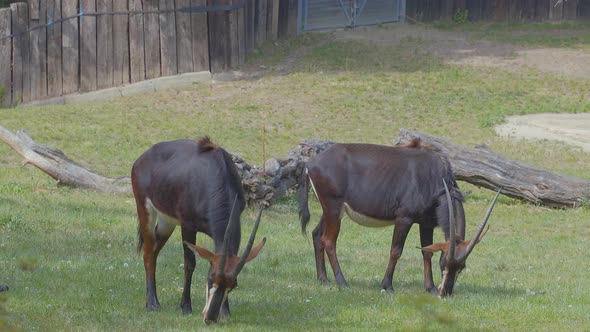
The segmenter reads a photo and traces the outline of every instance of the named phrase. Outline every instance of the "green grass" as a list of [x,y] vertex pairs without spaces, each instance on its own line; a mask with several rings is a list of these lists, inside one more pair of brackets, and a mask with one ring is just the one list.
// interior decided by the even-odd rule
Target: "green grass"
[[546,23],[524,24],[477,23],[460,24],[446,23],[439,23],[432,25],[437,28],[452,31],[466,31],[472,34],[472,38],[477,39],[484,39],[499,42],[531,47],[537,47],[578,48],[590,50],[590,24],[586,23],[577,23],[570,22],[566,23],[554,24]]
[[[135,158],[155,142],[209,134],[214,140],[254,164],[262,165],[263,127],[266,132],[266,156],[283,156],[305,137],[353,142],[393,143],[400,127],[424,131],[470,146],[483,143],[504,156],[560,173],[590,178],[590,155],[560,143],[510,140],[496,137],[491,127],[508,115],[544,112],[590,112],[589,80],[561,78],[533,71],[511,72],[493,69],[448,66],[421,50],[419,40],[410,40],[400,48],[379,47],[359,42],[334,41],[328,36],[315,35],[296,40],[295,47],[310,49],[295,65],[298,70],[288,75],[269,75],[258,81],[197,84],[188,88],[128,97],[105,103],[0,110],[0,125],[14,131],[23,127],[37,142],[58,148],[77,161],[109,176],[127,175]],[[459,280],[454,296],[443,300],[423,295],[422,264],[417,229],[412,229],[394,277],[395,294],[380,293],[380,284],[387,262],[392,230],[362,228],[345,219],[339,240],[339,259],[351,287],[321,286],[316,281],[311,240],[300,235],[295,196],[282,198],[264,213],[258,237],[267,236],[268,242],[258,258],[246,266],[240,277],[240,286],[231,295],[233,317],[207,329],[239,331],[326,330],[469,330],[512,331],[589,329],[590,280],[587,276],[588,259],[584,252],[589,236],[590,209],[554,210],[501,197],[490,221],[491,231],[475,250]],[[193,316],[183,316],[179,307],[182,283],[182,255],[180,234],[177,230],[159,257],[157,280],[161,309],[155,313],[144,312],[145,284],[142,258],[135,253],[136,217],[132,195],[102,194],[57,186],[48,176],[33,167],[21,165],[21,158],[4,144],[0,148],[0,283],[11,286],[4,296],[5,314],[0,300],[0,325],[4,319],[24,330],[83,331],[202,330],[205,326],[198,317],[204,301],[206,262],[199,260],[193,282]],[[460,182],[467,199],[468,235],[472,233],[494,193]],[[243,215],[244,236],[248,236],[256,212],[249,208]],[[318,221],[321,207],[312,199],[310,230]],[[197,242],[211,249],[211,240],[200,234]],[[439,229],[435,232],[436,240],[443,238]],[[286,47],[284,55],[295,51]]]

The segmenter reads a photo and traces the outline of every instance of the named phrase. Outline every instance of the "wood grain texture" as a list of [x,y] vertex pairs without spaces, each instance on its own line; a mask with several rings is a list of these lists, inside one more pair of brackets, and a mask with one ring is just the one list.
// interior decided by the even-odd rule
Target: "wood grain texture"
[[[160,13],[159,18],[160,48],[161,54],[161,76],[167,76],[178,74],[177,50],[176,27],[175,12],[170,12],[168,13]],[[175,10],[175,2],[172,0],[159,0],[159,9],[162,11],[171,10]]]
[[[129,34],[130,74],[129,72],[131,84],[132,83],[145,80],[146,76],[145,69],[145,49],[144,26],[144,14],[132,14],[129,18]],[[129,0],[129,9],[132,11],[142,11],[143,9],[142,0]]]
[[[191,12],[186,12],[176,11],[176,43],[178,67],[178,73],[183,73],[192,72],[194,67],[193,64],[191,28]],[[175,0],[175,3],[177,10],[188,8],[192,5],[190,0]]]
[[[62,55],[63,59],[62,68],[62,81],[63,79],[62,88],[63,94],[70,94],[79,90],[79,84],[80,80],[79,75],[79,64],[80,58],[78,36],[79,30],[78,19],[70,19],[63,22],[62,27]],[[62,17],[69,17],[78,14],[78,0],[62,0]]]
[[[62,23],[54,23],[47,27],[47,95],[50,97],[58,96],[62,95],[63,89],[62,84],[63,80],[62,69]],[[61,4],[61,0],[46,0],[47,4],[47,17],[53,22],[60,20],[62,11]]]
[[[82,16],[80,19],[80,90],[83,92],[97,90],[97,52],[96,17],[92,16]],[[96,12],[96,2],[93,0],[80,0],[80,5],[85,13],[89,13]]]
[[[3,91],[3,98],[0,102],[0,106],[5,107],[12,105],[12,65],[11,61],[12,45],[12,39],[8,38],[0,40],[0,86]],[[11,8],[0,9],[0,36],[8,36],[12,34],[11,21]]]
[[453,170],[458,180],[466,181],[477,186],[497,191],[500,187],[504,195],[534,203],[552,207],[567,208],[574,208],[579,206],[590,199],[590,180],[577,178],[554,173],[503,157],[482,146],[469,148],[441,138],[410,130],[401,129],[397,143],[401,144],[406,143],[414,139],[418,139],[439,149],[442,153],[446,154],[451,162]]
[[[161,76],[160,40],[159,15],[154,13],[144,15],[145,60],[146,75],[146,79],[156,78]],[[159,0],[143,0],[143,7],[144,11],[157,11],[159,6]]]
[[[207,13],[191,13],[191,27],[192,45],[193,67],[195,72],[202,71],[210,71],[209,50],[208,18]],[[207,5],[207,0],[191,0],[191,6],[195,7]]]
[[[130,55],[129,49],[130,45],[129,38],[129,15],[115,15],[113,18],[113,85],[118,86],[126,84],[130,82],[129,71],[130,62],[129,53]],[[113,0],[113,11],[128,11],[128,0]]]
[[[101,15],[96,18],[97,30],[97,53],[96,57],[97,61],[97,85],[98,89],[108,88],[113,86],[113,15]],[[113,0],[97,0],[97,12],[112,12],[113,8]]]

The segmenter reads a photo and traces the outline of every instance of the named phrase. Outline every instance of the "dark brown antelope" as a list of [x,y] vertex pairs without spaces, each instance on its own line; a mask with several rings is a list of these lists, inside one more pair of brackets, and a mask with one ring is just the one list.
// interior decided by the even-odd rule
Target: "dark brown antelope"
[[[360,225],[370,227],[382,227],[395,225],[393,235],[389,262],[381,285],[384,290],[393,291],[392,280],[394,271],[410,228],[414,223],[419,224],[424,268],[424,287],[429,292],[443,296],[452,294],[457,275],[464,269],[466,260],[475,245],[485,234],[483,230],[498,196],[498,192],[474,236],[474,240],[465,240],[465,220],[462,195],[458,187],[448,159],[432,147],[417,140],[405,146],[392,147],[367,144],[335,144],[307,163],[303,181],[300,188],[299,211],[303,234],[310,219],[308,204],[308,187],[310,183],[321,205],[323,212],[318,225],[312,233],[318,279],[323,283],[329,282],[327,277],[324,256],[326,252],[338,285],[347,285],[336,256],[336,245],[342,218],[346,215]],[[432,254],[442,250],[440,261],[442,281],[438,289],[434,286],[431,262]],[[433,231],[436,226],[441,226],[447,242],[433,244]]]
[[[180,140],[157,143],[140,156],[134,164],[131,172],[132,186],[136,201],[139,220],[138,233],[138,252],[143,248],[143,256],[146,275],[146,308],[150,311],[156,310],[160,305],[156,293],[156,263],[159,252],[170,237],[176,226],[180,226],[184,244],[184,288],[180,305],[185,315],[192,312],[190,293],[192,275],[195,268],[195,253],[210,262],[206,295],[206,301],[202,316],[206,324],[215,322],[221,317],[229,315],[229,305],[227,297],[230,291],[237,286],[237,277],[245,264],[256,257],[265,243],[266,237],[256,247],[252,247],[261,216],[260,210],[247,245],[242,255],[237,257],[241,237],[240,216],[245,206],[245,200],[240,178],[229,153],[213,144],[207,136],[197,141],[189,140]],[[195,244],[197,231],[206,234],[213,239],[215,249],[214,253]]]

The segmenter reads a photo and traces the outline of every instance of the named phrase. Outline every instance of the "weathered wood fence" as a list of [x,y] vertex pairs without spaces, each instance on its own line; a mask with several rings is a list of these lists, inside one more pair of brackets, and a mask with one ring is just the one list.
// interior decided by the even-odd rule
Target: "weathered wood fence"
[[406,2],[406,14],[411,19],[424,22],[447,19],[451,19],[458,11],[468,11],[469,20],[473,21],[484,20],[492,20],[508,22],[539,21],[590,20],[590,0],[415,0]]
[[191,72],[206,71],[219,72],[243,64],[248,54],[265,41],[296,34],[296,6],[292,6],[293,0],[42,0],[30,0],[26,3],[12,3],[9,8],[0,9],[0,88],[4,93],[1,105],[6,106],[79,92],[84,92],[107,88],[159,77]]

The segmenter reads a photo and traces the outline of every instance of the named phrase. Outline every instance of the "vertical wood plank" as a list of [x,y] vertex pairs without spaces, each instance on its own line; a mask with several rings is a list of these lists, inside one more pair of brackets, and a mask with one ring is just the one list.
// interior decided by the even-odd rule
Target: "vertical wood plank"
[[288,0],[288,4],[289,8],[288,13],[288,35],[289,37],[293,37],[297,35],[297,28],[298,6],[298,0]]
[[237,35],[238,41],[238,65],[244,65],[246,58],[246,38],[245,33],[246,35],[245,18],[245,7],[243,6],[236,11],[237,21],[238,37]]
[[563,19],[566,20],[576,20],[577,18],[577,9],[579,0],[568,0],[564,3],[563,12]]
[[30,95],[30,83],[29,44],[30,40],[28,33],[24,33],[28,25],[28,6],[24,3],[14,3],[10,5],[11,11],[11,16],[13,33],[19,35],[12,40],[13,81],[13,102],[16,104],[29,101]]
[[[30,59],[31,63],[30,74],[31,80],[31,98],[38,99],[47,96],[47,29],[44,27],[30,32],[30,45],[31,55]],[[29,22],[29,26],[44,26],[47,22],[47,0],[31,0],[29,3],[29,7],[34,14],[33,19]]]
[[535,0],[523,0],[522,9],[522,19],[527,21],[531,21],[534,19],[535,13]]
[[[96,17],[97,31],[97,53],[96,57],[97,61],[97,88],[102,89],[112,87],[113,83],[113,33],[112,31],[113,15],[101,15]],[[112,12],[113,6],[113,0],[97,0],[97,12]]]
[[272,6],[271,17],[272,17],[271,22],[271,40],[275,40],[278,39],[278,33],[279,13],[279,0],[269,0],[269,2],[272,2]]
[[[178,72],[180,73],[193,72],[193,61],[191,39],[191,16],[190,12],[176,11],[176,42],[177,50]],[[175,3],[177,10],[185,9],[190,7],[190,0],[175,0]]]
[[[229,68],[236,68],[239,64],[239,43],[238,20],[238,14],[237,10],[233,10],[225,12],[228,18],[229,22],[229,53],[230,51],[229,58]],[[236,3],[241,0],[234,0],[231,2]]]
[[[160,41],[159,15],[156,13],[144,14],[144,27],[145,49],[145,57],[146,79],[156,78],[161,76]],[[144,11],[158,11],[159,0],[144,0],[143,5]]]
[[256,0],[245,0],[246,2],[245,14],[246,36],[246,52],[250,54],[255,47],[255,20],[256,4]]
[[260,47],[266,39],[266,28],[267,10],[267,6],[268,0],[256,0],[257,4],[256,25],[256,47]]
[[[130,73],[130,79],[132,83],[145,80],[145,66],[144,23],[144,14],[131,14],[129,18],[129,35]],[[130,11],[142,11],[143,9],[142,0],[130,0],[129,7]]]
[[[227,70],[229,67],[230,58],[229,23],[228,15],[226,11],[210,11],[208,14],[209,42],[210,64],[211,72],[221,72]],[[216,5],[216,0],[208,0],[208,5],[211,6]]]
[[[47,27],[47,82],[48,96],[57,96],[62,95],[62,23],[53,23]],[[54,22],[61,19],[61,0],[47,0],[47,15],[49,21]]]
[[[203,13],[191,13],[192,48],[194,72],[203,71],[210,71],[209,41],[208,15],[204,11]],[[194,7],[203,6],[207,5],[207,0],[191,0],[191,6]]]
[[550,0],[549,15],[549,20],[552,21],[559,21],[562,19],[563,15],[563,1],[561,0]]
[[[2,101],[0,99],[0,106],[5,107],[12,105],[12,65],[11,61],[12,45],[12,38],[6,38],[1,40],[0,41],[0,86],[4,92]],[[11,8],[0,9],[0,37],[10,36],[12,34],[11,23]]]
[[550,0],[536,0],[535,15],[535,20],[540,21],[544,21],[549,19],[549,12]]
[[[97,52],[96,17],[84,15],[80,19],[80,90],[85,92],[88,91],[93,91],[97,89]],[[96,12],[96,4],[95,0],[80,0],[80,5],[85,13],[91,13]]]
[[159,7],[160,11],[173,10],[169,13],[161,13],[159,16],[160,52],[161,50],[161,76],[167,76],[178,74],[177,55],[176,30],[175,14],[173,11],[175,8],[175,4],[173,0],[159,0]]
[[[129,73],[130,60],[129,57],[129,28],[130,24],[129,19],[129,15],[120,14],[113,16],[113,86],[119,86],[130,82]],[[113,9],[115,12],[126,11],[129,9],[128,4],[128,0],[113,0]]]
[[[30,20],[39,20],[40,18],[40,0],[28,0],[29,8],[29,16]],[[46,0],[41,0],[44,1]]]
[[[62,27],[62,43],[63,71],[62,78],[63,94],[67,94],[77,92],[79,88],[79,53],[78,34],[79,30],[77,17],[63,22]],[[78,0],[62,0],[62,17],[69,17],[78,14]]]

